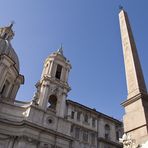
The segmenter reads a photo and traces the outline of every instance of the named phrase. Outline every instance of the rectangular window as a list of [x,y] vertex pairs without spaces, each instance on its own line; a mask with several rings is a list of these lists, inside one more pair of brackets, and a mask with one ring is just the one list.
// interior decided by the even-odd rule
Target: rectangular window
[[84,122],[88,123],[88,115],[86,113],[84,116]]
[[74,127],[74,125],[71,125],[71,127],[70,132],[73,133]]
[[110,127],[107,123],[105,126],[105,139],[109,139],[110,137]]
[[61,65],[57,65],[57,68],[55,77],[58,79],[62,78],[61,77],[62,67]]
[[91,135],[91,144],[94,145],[95,145],[95,134],[93,132]]
[[75,138],[78,139],[79,139],[80,133],[80,128],[76,128],[75,131]]
[[92,127],[95,127],[96,126],[96,122],[95,118],[92,118]]
[[82,113],[78,111],[77,114],[77,120],[80,121],[81,114]]
[[85,131],[83,133],[83,141],[88,142],[88,133],[89,132]]
[[116,131],[116,140],[119,140],[119,133],[120,132]]
[[73,110],[71,113],[71,118],[74,119],[74,114],[75,114]]
[[109,136],[106,132],[105,135],[105,139],[109,139]]

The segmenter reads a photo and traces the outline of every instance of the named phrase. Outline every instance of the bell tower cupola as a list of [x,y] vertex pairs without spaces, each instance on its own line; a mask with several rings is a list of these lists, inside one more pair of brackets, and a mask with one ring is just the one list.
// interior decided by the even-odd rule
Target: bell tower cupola
[[68,76],[71,66],[69,62],[70,61],[66,59],[63,54],[63,48],[61,45],[60,49],[59,49],[55,52],[50,55],[49,56],[45,61],[43,70],[42,75],[41,77],[44,78],[42,77],[48,76],[52,78],[53,79],[54,79],[59,82],[64,83],[66,84],[68,79]]
[[58,116],[64,117],[66,101],[67,94],[70,90],[70,88],[68,82],[68,78],[69,72],[71,68],[71,65],[69,61],[63,54],[63,48],[62,46],[55,52],[54,52],[51,54],[49,56],[45,61],[41,77],[41,80],[36,84],[37,90],[36,94],[35,94],[34,98],[39,106],[40,107],[45,110],[49,109],[50,110],[54,111]]

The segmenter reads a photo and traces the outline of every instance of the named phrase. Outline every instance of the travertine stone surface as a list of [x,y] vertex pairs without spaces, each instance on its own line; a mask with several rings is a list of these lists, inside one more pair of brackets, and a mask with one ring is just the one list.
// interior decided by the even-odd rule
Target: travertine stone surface
[[123,49],[124,59],[126,75],[127,84],[128,98],[130,98],[134,96],[139,93],[147,93],[147,91],[141,67],[137,51],[136,47],[132,33],[128,18],[128,17],[125,11],[124,10],[120,10],[122,11],[119,14],[119,19],[121,32],[121,36]]
[[142,71],[136,47],[129,22],[127,14],[124,10],[121,10],[119,14],[119,19],[120,25],[121,35],[123,50],[124,59],[126,76],[127,88],[128,93],[127,100],[121,104],[125,107],[125,114],[123,118],[124,128],[124,132],[130,135],[132,139],[134,139],[136,145],[141,144],[143,141],[148,140],[146,137],[148,136],[148,98],[147,91]]

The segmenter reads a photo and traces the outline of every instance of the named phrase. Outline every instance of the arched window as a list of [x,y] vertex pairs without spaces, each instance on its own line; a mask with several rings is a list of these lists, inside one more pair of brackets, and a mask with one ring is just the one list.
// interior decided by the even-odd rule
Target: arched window
[[57,102],[57,97],[55,95],[51,95],[49,98],[48,103],[48,108],[54,109],[55,111]]
[[116,140],[119,141],[119,139],[121,136],[121,131],[120,127],[116,126]]
[[110,137],[110,127],[107,123],[104,128],[105,128],[105,139],[109,139]]

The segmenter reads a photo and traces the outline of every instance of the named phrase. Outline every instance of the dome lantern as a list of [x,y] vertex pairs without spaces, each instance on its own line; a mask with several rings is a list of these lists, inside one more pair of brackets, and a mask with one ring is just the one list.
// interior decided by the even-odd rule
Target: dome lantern
[[0,38],[2,38],[2,39],[10,41],[12,38],[13,40],[14,32],[12,29],[14,22],[13,22],[8,26],[0,28]]

